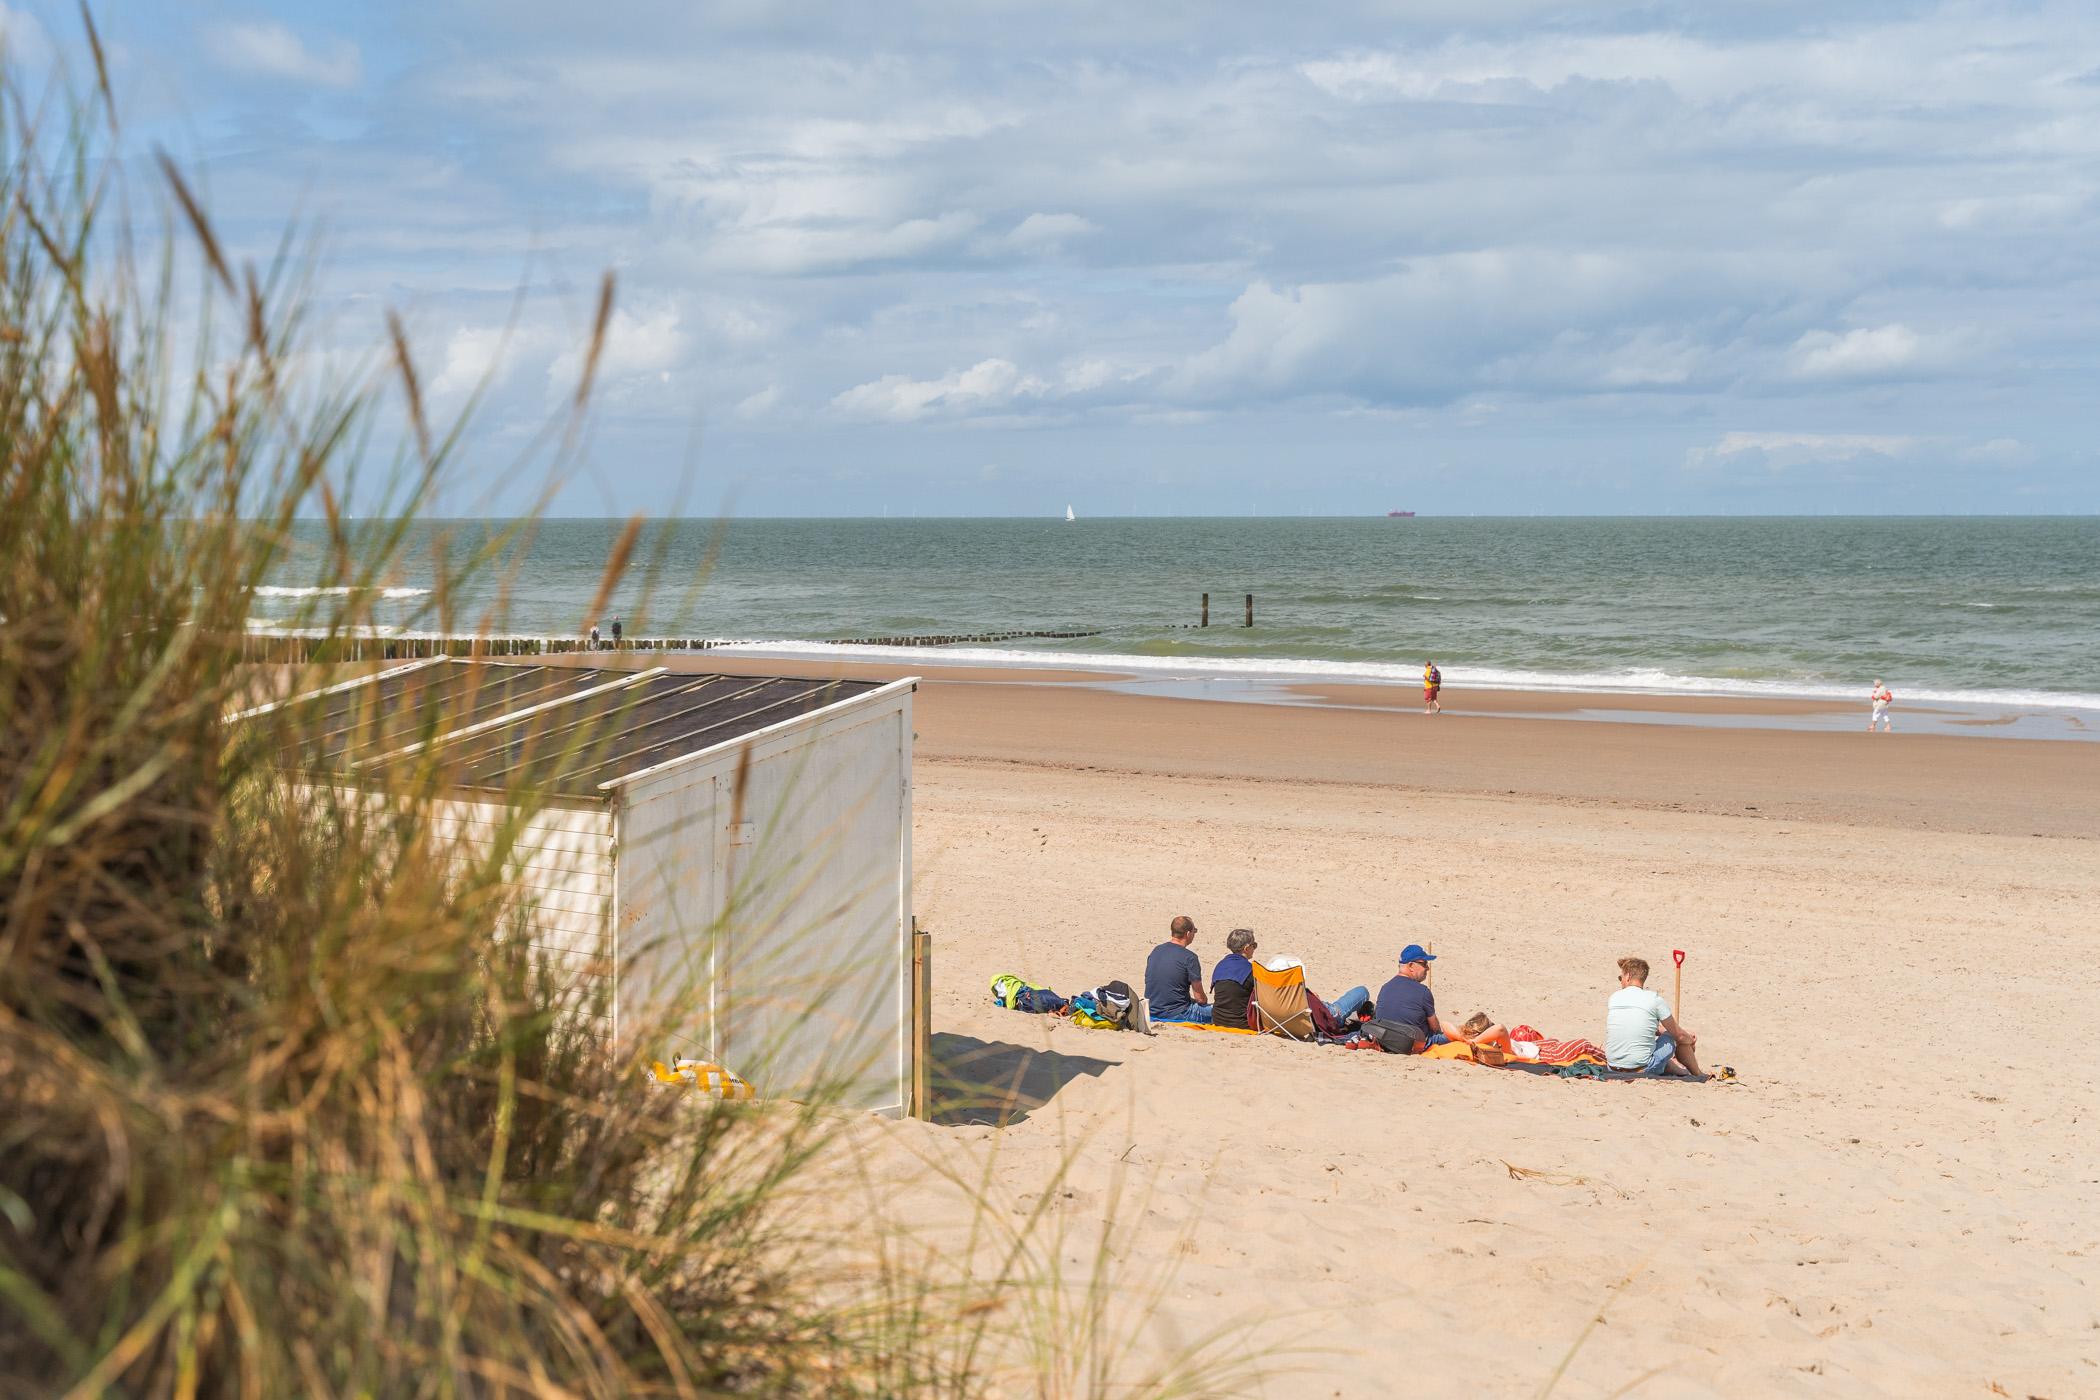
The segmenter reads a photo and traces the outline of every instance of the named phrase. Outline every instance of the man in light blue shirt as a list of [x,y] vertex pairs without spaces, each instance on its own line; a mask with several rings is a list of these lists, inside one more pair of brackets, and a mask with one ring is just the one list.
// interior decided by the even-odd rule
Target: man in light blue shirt
[[1672,1075],[1694,1077],[1701,1075],[1694,1052],[1697,1036],[1678,1024],[1667,1001],[1644,987],[1650,968],[1645,960],[1635,957],[1618,959],[1620,990],[1613,994],[1608,1004],[1605,1044],[1607,1062],[1612,1069],[1638,1072],[1647,1075]]

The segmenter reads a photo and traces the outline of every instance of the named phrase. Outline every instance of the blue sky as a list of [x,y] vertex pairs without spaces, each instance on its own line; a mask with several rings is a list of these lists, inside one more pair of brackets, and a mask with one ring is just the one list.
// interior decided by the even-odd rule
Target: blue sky
[[[232,244],[264,260],[293,214],[323,231],[317,365],[353,364],[381,342],[384,308],[403,312],[441,408],[486,391],[453,506],[502,513],[528,505],[544,478],[527,456],[573,385],[599,273],[614,269],[621,291],[586,458],[554,495],[556,513],[1007,514],[1477,512],[2089,512],[2100,508],[2100,10],[2082,4],[1652,3],[1621,8],[1505,0],[1334,3],[726,3],[127,4],[97,6],[134,147],[160,143],[195,167]],[[78,49],[72,8],[9,0],[0,13],[17,64]]]

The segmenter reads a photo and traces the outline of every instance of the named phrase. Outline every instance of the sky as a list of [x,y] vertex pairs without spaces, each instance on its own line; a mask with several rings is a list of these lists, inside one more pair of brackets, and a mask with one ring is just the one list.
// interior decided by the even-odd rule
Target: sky
[[[137,180],[160,145],[193,172],[235,256],[267,261],[291,220],[319,235],[315,365],[369,364],[398,310],[440,416],[474,407],[448,509],[506,515],[542,498],[554,514],[916,515],[1347,514],[2055,513],[2100,511],[2100,6],[2071,4],[1708,1],[1565,5],[1533,0],[806,3],[494,0],[118,3],[96,6]],[[619,288],[584,451],[550,489],[541,450],[575,388],[602,274]],[[0,26],[17,69],[79,62],[74,7],[6,0]]]

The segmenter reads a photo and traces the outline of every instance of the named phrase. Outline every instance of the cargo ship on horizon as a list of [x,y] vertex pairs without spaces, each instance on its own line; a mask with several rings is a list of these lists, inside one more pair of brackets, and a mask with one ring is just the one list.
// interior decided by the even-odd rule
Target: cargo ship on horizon
[[1386,518],[1392,519],[1407,518],[1415,518],[1416,512],[1412,510],[1391,510],[1386,513]]

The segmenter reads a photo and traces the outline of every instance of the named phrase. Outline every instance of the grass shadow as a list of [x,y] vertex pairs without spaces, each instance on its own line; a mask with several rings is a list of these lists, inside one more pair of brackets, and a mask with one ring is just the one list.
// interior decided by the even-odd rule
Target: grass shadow
[[1002,1127],[1026,1121],[1030,1113],[1044,1106],[1065,1086],[1080,1077],[1098,1077],[1117,1062],[1030,1048],[1006,1042],[987,1042],[970,1036],[941,1032],[931,1036],[933,1067],[931,1094],[933,1105],[932,1121],[943,1126],[985,1125]]

